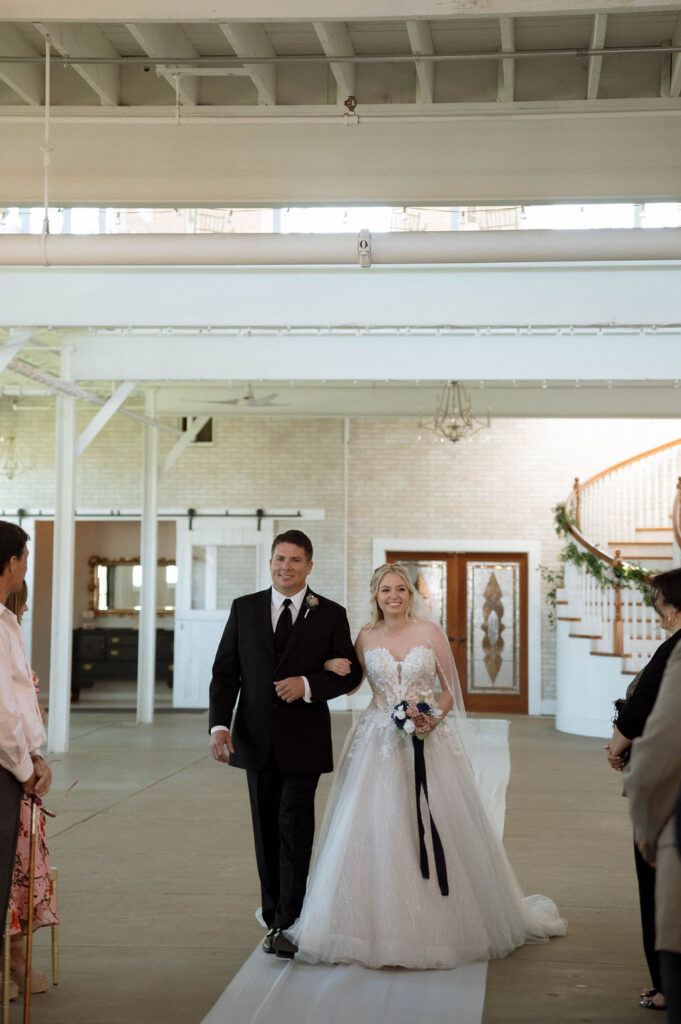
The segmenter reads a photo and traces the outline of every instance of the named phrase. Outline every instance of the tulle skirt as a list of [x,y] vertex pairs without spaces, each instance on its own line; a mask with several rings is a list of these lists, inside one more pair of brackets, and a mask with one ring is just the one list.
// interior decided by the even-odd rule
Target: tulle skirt
[[492,823],[484,807],[469,763],[453,727],[445,722],[423,741],[431,812],[444,848],[450,894],[442,896],[435,872],[427,806],[422,802],[431,878],[421,877],[412,740],[385,726],[386,715],[369,709],[349,736],[337,770],[313,856],[306,897],[300,918],[287,932],[299,945],[301,958],[310,962],[358,962],[369,967],[452,968],[471,962],[505,956],[520,945],[564,934],[567,928],[552,900],[542,896],[524,897]]

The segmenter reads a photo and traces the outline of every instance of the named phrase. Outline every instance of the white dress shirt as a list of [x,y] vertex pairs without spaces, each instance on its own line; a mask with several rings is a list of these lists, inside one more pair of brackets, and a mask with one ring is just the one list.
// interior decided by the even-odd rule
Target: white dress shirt
[[15,615],[0,603],[0,764],[15,775],[19,782],[26,782],[34,772],[31,756],[40,755],[40,748],[46,739],[34,686],[32,673],[26,655],[21,628]]
[[[272,587],[271,590],[271,617],[273,634],[276,629],[277,623],[281,614],[286,596]],[[303,589],[296,594],[291,596],[290,610],[292,619],[292,624],[295,624],[307,591],[307,584]],[[308,703],[311,703],[311,692],[308,680],[305,676],[300,676],[303,680],[305,689],[303,700]],[[215,725],[211,730],[211,734],[219,730],[230,731],[225,725]]]

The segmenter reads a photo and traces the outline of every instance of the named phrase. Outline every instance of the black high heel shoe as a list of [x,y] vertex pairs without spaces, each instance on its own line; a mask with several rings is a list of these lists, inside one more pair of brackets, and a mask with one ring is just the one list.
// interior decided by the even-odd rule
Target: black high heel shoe
[[653,1002],[653,997],[661,993],[657,990],[653,988],[652,989],[644,990],[641,994],[642,997],[639,1003],[640,1007],[650,1010],[666,1012],[666,1004],[660,1005]]

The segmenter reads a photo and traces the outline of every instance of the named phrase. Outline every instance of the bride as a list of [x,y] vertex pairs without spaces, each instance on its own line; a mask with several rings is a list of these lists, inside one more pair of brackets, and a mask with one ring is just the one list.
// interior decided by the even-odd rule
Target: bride
[[[542,895],[524,898],[502,845],[482,804],[467,753],[466,722],[458,679],[446,636],[432,622],[417,616],[418,597],[405,567],[388,563],[375,570],[371,582],[372,618],[357,637],[356,648],[372,690],[372,699],[348,737],[335,776],[313,858],[301,916],[287,932],[304,961],[334,963],[356,962],[375,968],[387,965],[415,968],[453,968],[466,963],[504,956],[520,945],[564,934],[567,928],[554,903]],[[338,658],[328,668],[341,674],[349,664]],[[436,699],[436,682],[442,691]]]

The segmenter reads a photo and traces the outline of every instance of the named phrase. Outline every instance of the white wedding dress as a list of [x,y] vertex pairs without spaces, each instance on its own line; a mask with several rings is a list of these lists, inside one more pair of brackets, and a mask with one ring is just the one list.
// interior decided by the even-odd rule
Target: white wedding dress
[[396,728],[390,716],[395,705],[405,698],[428,699],[436,680],[436,659],[432,648],[425,643],[412,647],[400,662],[384,647],[369,648],[364,651],[367,676],[374,695],[349,735],[335,777],[313,856],[302,915],[288,932],[300,948],[299,958],[314,963],[358,963],[375,968],[386,965],[414,968],[453,968],[476,961],[505,956],[520,945],[564,934],[567,927],[553,902],[544,896],[523,896],[502,845],[485,810],[454,717],[446,718],[424,741],[430,810],[443,844],[450,894],[441,895],[435,870],[427,806],[422,802],[431,878],[423,879],[420,867],[412,740]]

